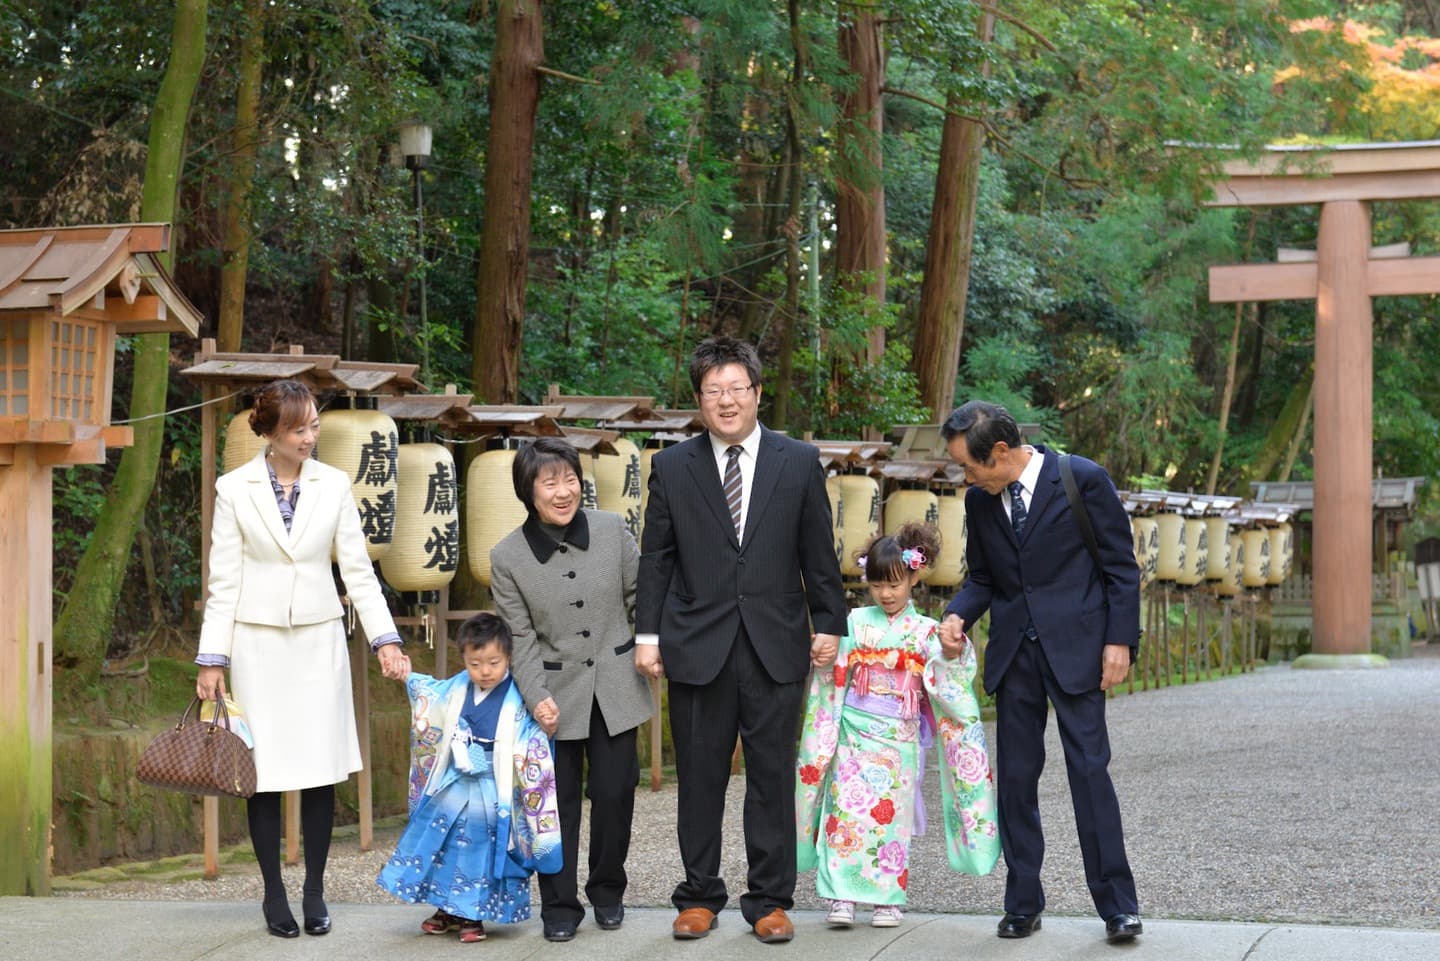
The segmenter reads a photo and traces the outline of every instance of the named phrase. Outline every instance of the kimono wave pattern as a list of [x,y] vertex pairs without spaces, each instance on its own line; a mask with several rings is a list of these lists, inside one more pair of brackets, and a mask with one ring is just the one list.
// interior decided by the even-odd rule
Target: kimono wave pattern
[[479,746],[472,744],[468,756],[473,771],[461,772],[451,759],[451,741],[457,730],[466,735],[462,712],[471,685],[467,672],[445,680],[412,673],[406,685],[412,709],[409,797],[410,822],[376,883],[404,901],[430,904],[459,917],[507,923],[530,918],[530,873],[553,873],[561,869],[562,855],[550,740],[526,711],[517,687],[508,683],[494,733],[493,765]]
[[932,727],[941,780],[945,842],[949,867],[958,872],[982,876],[992,871],[1000,852],[994,785],[978,703],[972,689],[977,657],[969,644],[960,658],[946,661],[940,650],[935,620],[918,614],[912,604],[892,622],[878,606],[854,610],[833,670],[814,672],[809,685],[797,777],[798,868],[817,870],[817,893],[826,898],[882,904],[904,904],[907,884],[909,843],[924,809],[919,794],[923,757],[920,714]]

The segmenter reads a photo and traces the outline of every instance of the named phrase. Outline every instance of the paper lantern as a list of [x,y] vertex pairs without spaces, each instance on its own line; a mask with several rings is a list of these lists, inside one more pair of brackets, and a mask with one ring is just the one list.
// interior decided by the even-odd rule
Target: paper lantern
[[1157,578],[1163,582],[1177,582],[1182,575],[1186,557],[1186,550],[1184,518],[1176,513],[1162,513],[1155,516],[1158,529]]
[[840,504],[835,517],[844,519],[836,523],[842,575],[857,578],[863,573],[854,555],[866,546],[880,529],[880,500],[879,485],[875,479],[866,475],[838,475],[827,480],[827,485],[835,483]]
[[826,491],[831,515],[832,537],[836,559],[843,567],[843,558],[844,544],[842,535],[844,520],[844,504],[840,497],[838,477],[827,477],[826,484]]
[[595,469],[597,455],[582,451],[577,451],[582,468],[580,508],[593,510],[599,508],[598,493]]
[[473,459],[467,471],[465,540],[468,566],[475,580],[489,588],[491,580],[490,551],[499,541],[526,521],[528,516],[525,506],[515,495],[511,468],[517,452],[506,449],[497,449],[484,452]]
[[1289,523],[1283,523],[1267,531],[1270,550],[1270,565],[1266,583],[1272,587],[1282,583],[1291,575],[1293,563],[1293,529]]
[[351,488],[360,517],[369,556],[372,561],[383,557],[393,541],[398,483],[398,429],[390,417],[376,410],[354,409],[332,409],[320,413],[320,433],[316,445],[316,456],[323,462],[342,471],[351,479]]
[[614,512],[623,517],[630,532],[638,542],[641,529],[642,491],[641,468],[641,451],[632,441],[622,438],[614,442],[618,455],[600,455],[595,462],[595,482],[599,509]]
[[266,447],[267,442],[265,438],[254,433],[249,423],[251,411],[247,409],[235,414],[229,421],[226,428],[222,459],[223,473],[227,473],[241,466],[254,458]]
[[1142,561],[1140,573],[1142,589],[1155,582],[1158,576],[1159,552],[1160,537],[1158,519],[1153,516],[1136,517],[1132,522],[1139,545],[1137,549],[1137,562]]
[[937,497],[937,510],[941,547],[939,561],[932,567],[927,583],[937,587],[957,587],[963,582],[966,570],[965,550],[968,536],[963,493],[951,493]]
[[639,465],[640,473],[640,515],[641,521],[640,528],[643,535],[644,514],[648,506],[649,488],[649,480],[653,458],[660,448],[647,445],[640,453]]
[[1207,517],[1205,521],[1209,554],[1206,567],[1206,579],[1212,581],[1221,581],[1227,578],[1232,561],[1231,552],[1231,539],[1228,522],[1223,517]]
[[1208,534],[1204,520],[1200,518],[1186,518],[1183,523],[1183,533],[1185,541],[1185,547],[1180,574],[1176,579],[1177,584],[1184,586],[1194,586],[1203,582],[1206,576],[1208,560]]
[[1243,539],[1239,533],[1229,533],[1228,538],[1228,564],[1222,578],[1214,583],[1216,595],[1225,598],[1237,596],[1240,590],[1245,558],[1245,548]]
[[1240,536],[1244,547],[1244,558],[1241,577],[1241,585],[1248,588],[1267,587],[1270,568],[1270,544],[1269,533],[1262,529],[1250,529],[1242,532]]
[[[883,518],[883,533],[893,535],[906,523],[926,524],[938,530],[939,513],[936,495],[928,490],[899,490],[891,494],[884,503]],[[928,566],[921,569],[919,581],[929,582],[934,570]]]
[[386,582],[396,590],[408,592],[436,591],[450,584],[458,567],[459,539],[458,486],[454,458],[443,445],[431,443],[400,444],[398,451],[398,492],[395,528],[391,547],[380,560],[381,571]]

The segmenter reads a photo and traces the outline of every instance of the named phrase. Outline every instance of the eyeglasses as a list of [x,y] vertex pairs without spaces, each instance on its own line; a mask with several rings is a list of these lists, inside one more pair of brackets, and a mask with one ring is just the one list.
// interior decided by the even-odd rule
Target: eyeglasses
[[723,397],[731,397],[738,400],[744,396],[746,392],[752,390],[754,385],[733,385],[726,387],[711,387],[703,389],[699,392],[701,397],[708,401],[714,402]]

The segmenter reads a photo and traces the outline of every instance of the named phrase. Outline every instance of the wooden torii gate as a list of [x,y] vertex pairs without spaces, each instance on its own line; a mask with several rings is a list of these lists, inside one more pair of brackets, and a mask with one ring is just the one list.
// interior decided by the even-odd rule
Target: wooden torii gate
[[1211,267],[1209,280],[1211,302],[1313,299],[1316,303],[1314,442],[1313,653],[1297,660],[1296,666],[1381,666],[1386,660],[1371,653],[1371,522],[1373,419],[1373,342],[1371,298],[1380,295],[1440,294],[1440,257],[1392,257],[1371,247],[1370,202],[1440,198],[1440,141],[1324,147],[1270,147],[1260,160],[1227,163],[1209,206],[1319,205],[1321,213],[1314,261]]

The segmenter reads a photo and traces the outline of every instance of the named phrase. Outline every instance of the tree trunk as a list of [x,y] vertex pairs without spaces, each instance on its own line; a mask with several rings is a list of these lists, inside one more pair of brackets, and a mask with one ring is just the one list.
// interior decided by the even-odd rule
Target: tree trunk
[[[55,626],[55,661],[72,669],[58,674],[82,685],[96,682],[111,637],[116,597],[123,582],[136,531],[145,514],[145,507],[154,486],[163,438],[164,418],[155,415],[164,412],[169,380],[169,334],[148,334],[137,337],[129,418],[134,421],[134,445],[123,452],[114,481],[100,513],[89,547],[79,562],[69,598]],[[171,55],[155,104],[150,131],[141,214],[142,221],[168,222],[174,219],[177,187],[183,162],[187,117],[204,61],[206,46],[207,0],[177,0]]]
[[534,132],[541,76],[536,69],[543,59],[542,0],[501,0],[497,5],[497,32],[490,76],[490,125],[486,155],[484,218],[479,257],[473,371],[477,401],[495,404],[515,403],[519,397],[519,374],[527,281]]
[[[800,89],[809,73],[807,50],[800,22],[799,0],[788,0],[787,5],[791,40],[795,58],[791,81],[793,91],[787,99],[785,169],[787,173],[788,215],[782,232],[786,243],[785,275],[786,283],[784,305],[780,318],[779,370],[774,389],[771,423],[777,430],[787,430],[790,396],[793,384],[795,343],[799,320],[802,198],[804,188],[803,151],[797,115]],[[812,238],[812,243],[818,243],[818,238]]]
[[1308,367],[1301,378],[1294,384],[1280,413],[1267,434],[1266,439],[1249,471],[1249,479],[1256,481],[1263,481],[1269,479],[1306,416],[1306,410],[1312,400],[1314,371],[1313,365]]
[[245,0],[244,31],[240,43],[234,132],[227,199],[225,204],[219,317],[217,324],[217,347],[220,352],[236,352],[242,349],[245,294],[251,238],[251,198],[254,187],[258,134],[258,106],[264,49],[265,0]]
[[[944,420],[953,406],[966,308],[985,129],[981,124],[957,115],[965,104],[956,93],[947,95],[947,113],[944,119],[916,329],[913,364],[917,377],[921,401],[930,409],[933,420]],[[995,19],[988,12],[981,17],[978,34],[983,43],[992,40]],[[988,62],[981,71],[988,74]]]
[[1226,442],[1231,409],[1234,397],[1241,328],[1245,304],[1237,303],[1235,309],[1235,318],[1230,341],[1225,378],[1218,421],[1218,436],[1207,479],[1205,493],[1213,496],[1216,490]]
[[[841,95],[842,117],[836,176],[836,266],[839,282],[851,290],[861,291],[877,308],[886,302],[886,231],[882,149],[883,105],[880,94],[885,72],[880,27],[883,14],[876,6],[852,5],[842,11],[839,33],[839,51],[854,79],[855,87]],[[874,365],[885,355],[885,330],[877,325],[868,336],[867,360]]]

